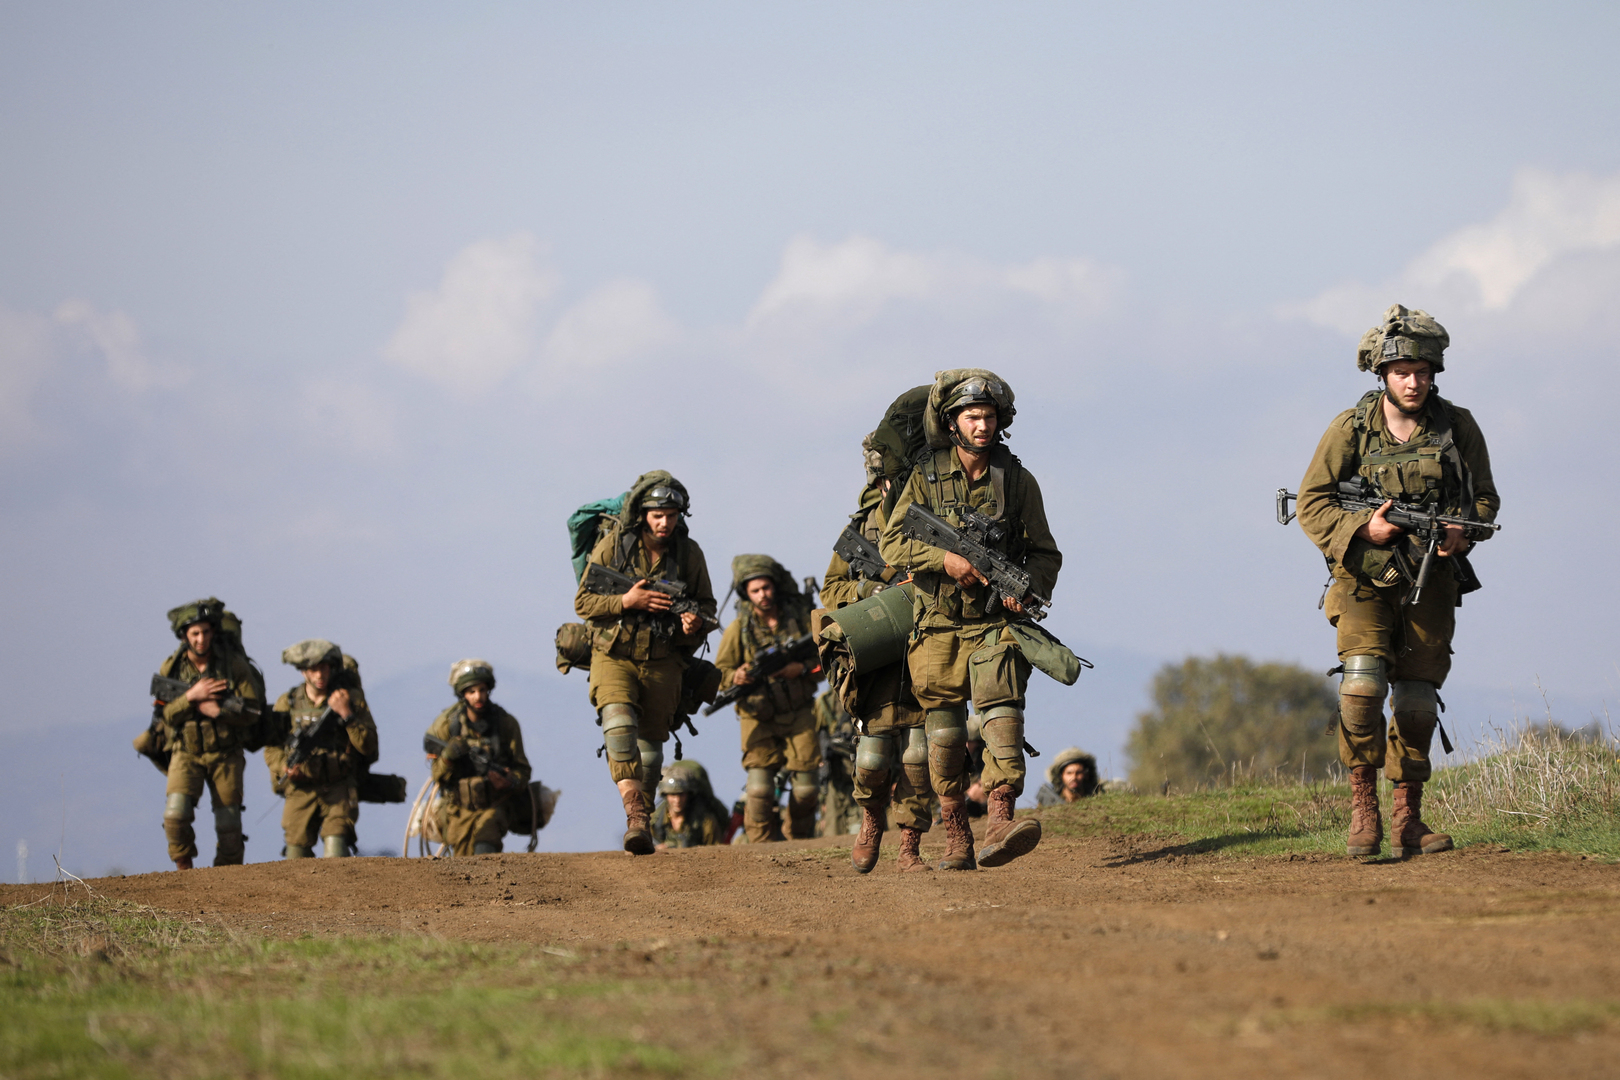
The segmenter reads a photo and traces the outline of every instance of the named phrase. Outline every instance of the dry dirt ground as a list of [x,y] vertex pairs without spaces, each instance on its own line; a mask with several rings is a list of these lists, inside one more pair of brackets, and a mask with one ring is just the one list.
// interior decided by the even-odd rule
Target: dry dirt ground
[[[276,936],[394,934],[522,943],[571,959],[593,978],[670,981],[669,1007],[637,1017],[631,1036],[685,1049],[738,1046],[751,1075],[834,1076],[896,1071],[975,1076],[1254,1077],[1365,1077],[1393,1070],[1417,1077],[1620,1077],[1620,866],[1570,856],[1516,854],[1485,845],[1402,863],[1300,855],[1261,859],[1182,854],[1154,838],[1046,839],[1035,853],[1004,868],[973,873],[897,874],[891,835],[878,869],[862,878],[848,866],[848,839],[685,851],[634,859],[621,853],[504,855],[437,861],[374,858],[254,865],[91,881],[96,890],[253,934]],[[33,899],[44,887],[0,889],[5,904]]]

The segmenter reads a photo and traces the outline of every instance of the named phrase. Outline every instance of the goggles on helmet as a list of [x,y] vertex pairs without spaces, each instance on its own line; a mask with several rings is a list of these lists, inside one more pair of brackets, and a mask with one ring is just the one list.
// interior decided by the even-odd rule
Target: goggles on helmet
[[643,495],[640,505],[642,509],[661,508],[675,508],[684,512],[687,505],[686,497],[678,490],[666,485],[659,485],[650,489]]
[[1005,387],[997,380],[975,376],[965,380],[954,388],[944,407],[944,412],[948,415],[973,405],[987,404],[1000,409],[1006,397]]

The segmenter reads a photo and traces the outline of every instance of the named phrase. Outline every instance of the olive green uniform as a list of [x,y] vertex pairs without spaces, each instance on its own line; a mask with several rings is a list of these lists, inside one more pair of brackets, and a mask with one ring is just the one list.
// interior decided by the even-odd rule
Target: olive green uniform
[[[309,757],[301,763],[298,778],[289,780],[284,769],[288,747],[266,746],[264,753],[274,791],[285,798],[282,820],[285,845],[307,849],[313,847],[317,837],[342,837],[351,850],[357,845],[356,830],[359,808],[357,781],[361,770],[376,762],[379,752],[376,726],[360,687],[338,683],[328,693],[347,689],[351,714],[347,721],[334,715],[321,732]],[[310,700],[307,683],[301,683],[279,697],[273,709],[277,717],[276,730],[288,731],[289,747],[293,736],[317,722],[327,706]]]
[[912,691],[928,715],[925,721],[930,747],[929,765],[933,790],[941,797],[961,799],[967,788],[965,704],[970,700],[984,719],[986,754],[982,781],[987,794],[1006,784],[1017,798],[1024,786],[1022,711],[1030,666],[1009,631],[1004,610],[985,611],[988,589],[977,585],[962,590],[944,572],[944,551],[903,537],[899,527],[908,506],[916,502],[954,526],[960,524],[964,506],[1014,524],[998,547],[1031,573],[1033,591],[1050,597],[1063,560],[1048,526],[1040,489],[1034,477],[999,443],[990,453],[990,466],[978,480],[969,480],[954,447],[939,448],[915,468],[883,527],[881,549],[888,563],[911,571],[915,588],[913,637],[907,654]]
[[[1332,576],[1324,604],[1325,615],[1336,630],[1340,662],[1355,656],[1374,656],[1388,664],[1388,682],[1442,685],[1450,669],[1456,608],[1461,602],[1458,583],[1446,560],[1438,560],[1416,605],[1403,605],[1409,589],[1391,566],[1391,551],[1354,536],[1373,511],[1346,512],[1337,506],[1337,483],[1360,475],[1374,482],[1386,496],[1408,503],[1436,503],[1443,513],[1492,521],[1500,506],[1483,435],[1471,414],[1430,393],[1411,438],[1400,444],[1386,431],[1381,391],[1373,391],[1331,422],[1300,485],[1297,510],[1300,525],[1326,557]],[[1386,736],[1380,712],[1384,695],[1379,692],[1376,707],[1363,714],[1342,708],[1338,731],[1342,764],[1384,767],[1390,780],[1422,782],[1430,777],[1429,745],[1438,718],[1431,707],[1407,709],[1397,699]],[[1467,475],[1457,475],[1459,459]],[[1414,543],[1405,536],[1396,545]]]
[[[934,798],[928,774],[924,726],[925,714],[911,690],[908,664],[901,662],[862,677],[862,700],[876,703],[869,714],[860,718],[863,737],[872,740],[854,764],[851,797],[857,805],[868,806],[881,816],[886,807],[890,825],[928,831],[932,823]],[[822,604],[835,610],[872,596],[880,584],[855,573],[847,562],[834,552],[821,591]],[[881,489],[874,483],[863,492],[862,505],[867,511],[857,530],[873,544],[880,545],[885,522]]]
[[[204,677],[225,679],[229,685],[224,696],[240,697],[246,706],[241,713],[208,718],[182,695],[167,704],[161,712],[171,756],[167,773],[166,794],[170,797],[164,820],[170,860],[194,859],[198,853],[193,826],[194,809],[176,807],[174,796],[185,795],[194,808],[207,784],[215,817],[217,842],[214,866],[242,864],[246,842],[240,827],[245,764],[244,743],[248,728],[258,724],[264,696],[258,676],[246,657],[228,648],[217,633],[206,669],[199,671],[192,663],[184,645],[162,663],[158,674],[192,684]],[[226,820],[234,821],[234,827],[225,827]]]
[[511,785],[504,787],[479,773],[468,755],[451,762],[441,753],[433,758],[431,774],[440,791],[437,827],[455,855],[472,855],[476,844],[489,844],[499,851],[512,820],[514,798],[527,799],[531,768],[524,751],[521,728],[516,718],[491,701],[475,719],[465,703],[458,701],[435,718],[427,732],[428,737],[446,743],[459,736],[469,747],[489,754],[491,764],[511,772]]
[[[821,675],[807,671],[793,678],[769,677],[736,701],[744,770],[785,770],[795,774],[792,800],[804,804],[799,777],[807,774],[813,779],[822,762],[814,712],[814,698]],[[802,596],[784,595],[778,587],[778,624],[773,630],[747,599],[739,600],[739,614],[726,629],[715,658],[723,687],[731,687],[734,673],[768,646],[785,644],[809,633],[809,604]],[[768,839],[766,825],[750,820],[747,824],[750,843]],[[815,785],[803,785],[809,789],[809,818],[814,816]],[[802,804],[796,810],[801,821],[805,816]]]
[[684,848],[722,844],[728,822],[718,815],[708,801],[693,793],[689,798],[682,828],[677,830],[670,822],[668,802],[661,800],[651,815],[650,827],[655,843],[672,848]]
[[844,708],[836,692],[829,687],[815,699],[814,708],[818,737],[822,744],[824,771],[822,783],[822,808],[819,834],[825,836],[858,833],[861,819],[860,809],[854,798],[855,774],[853,759],[855,751],[856,735],[853,718]]
[[[575,610],[590,628],[593,641],[588,694],[599,715],[606,705],[632,705],[637,715],[633,741],[646,744],[638,755],[609,746],[608,760],[613,781],[639,780],[649,795],[659,779],[659,770],[650,763],[660,761],[681,696],[681,684],[688,657],[703,644],[706,633],[683,634],[677,616],[624,609],[621,597],[597,595],[581,586],[576,595]],[[588,559],[637,578],[677,580],[685,584],[685,595],[698,601],[702,615],[712,620],[717,610],[705,558],[700,546],[681,530],[655,560],[642,542],[639,528],[628,534],[617,522],[599,539]]]

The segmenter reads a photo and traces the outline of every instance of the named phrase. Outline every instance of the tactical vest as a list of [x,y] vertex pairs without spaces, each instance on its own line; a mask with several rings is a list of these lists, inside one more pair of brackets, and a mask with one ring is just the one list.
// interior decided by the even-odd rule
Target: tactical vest
[[[626,609],[612,625],[594,627],[595,647],[614,657],[642,661],[663,659],[674,651],[670,638],[680,632],[680,617],[669,614]],[[638,577],[640,572],[633,569],[633,555],[641,545],[640,528],[625,529],[621,526],[611,548],[608,565],[616,571]],[[687,542],[684,532],[677,531],[663,557],[666,576],[679,580]],[[655,621],[664,623],[655,633]]]
[[[178,725],[165,721],[169,749],[182,749],[193,755],[242,749],[250,733],[242,726],[230,724],[223,719],[211,719],[193,711],[191,718]],[[180,672],[191,667],[186,646],[182,645],[160,665],[159,675],[194,683],[202,676],[192,668],[193,677],[188,678]],[[210,666],[210,677],[222,677],[233,685],[226,693],[235,693],[233,654],[216,639]],[[261,709],[267,709],[261,683],[255,678],[256,669],[250,667],[249,681],[256,683]]]
[[[1021,518],[1022,465],[1019,458],[999,444],[991,451],[991,463],[986,473],[991,486],[993,506],[981,508],[980,513],[1006,524],[1005,534],[998,547],[1010,560],[1021,565],[1028,547]],[[928,492],[928,509],[953,526],[963,525],[962,511],[971,507],[967,482],[954,446],[933,451],[919,466]],[[917,585],[916,602],[922,609],[945,609],[955,620],[984,618],[982,588],[977,597],[964,594],[950,577],[942,573],[922,573],[913,575]]]
[[[347,779],[357,774],[359,757],[342,722],[335,716],[318,737],[313,753],[300,768],[303,779],[293,785],[302,788],[320,787]],[[318,720],[327,708],[326,704],[316,705],[307,695],[304,682],[287,692],[289,727],[284,748],[290,753],[294,745],[293,737]],[[355,688],[348,688],[356,706],[363,706],[363,698]],[[328,696],[346,686],[340,677],[328,691]]]
[[1358,474],[1368,480],[1384,498],[1422,506],[1437,505],[1443,513],[1472,517],[1474,505],[1472,476],[1454,441],[1455,408],[1449,401],[1434,395],[1438,408],[1429,408],[1429,428],[1425,437],[1391,445],[1370,424],[1369,413],[1378,406],[1384,391],[1375,389],[1362,396],[1355,409],[1354,428],[1357,436]]
[[[739,636],[745,663],[749,662],[763,649],[805,635],[809,630],[810,602],[800,594],[782,597],[778,626],[774,631],[758,616],[750,602],[744,600],[739,605],[741,623]],[[755,719],[766,720],[804,708],[814,700],[816,680],[807,674],[793,679],[774,678],[765,681],[738,701],[738,707]]]

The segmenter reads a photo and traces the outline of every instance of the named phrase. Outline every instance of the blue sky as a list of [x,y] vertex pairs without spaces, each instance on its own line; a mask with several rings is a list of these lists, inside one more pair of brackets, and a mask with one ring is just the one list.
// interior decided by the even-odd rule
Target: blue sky
[[[582,680],[548,675],[551,633],[570,613],[563,517],[653,467],[672,468],[694,491],[693,530],[718,571],[739,551],[772,552],[800,574],[818,573],[861,479],[857,443],[894,395],[946,366],[990,365],[1019,392],[1014,448],[1043,483],[1067,561],[1049,626],[1100,662],[1094,685],[1043,694],[1030,726],[1037,745],[1078,743],[1116,757],[1153,664],[1217,650],[1330,667],[1333,635],[1314,608],[1322,565],[1300,533],[1270,523],[1270,492],[1296,482],[1326,422],[1371,383],[1353,369],[1354,340],[1392,301],[1427,308],[1453,333],[1442,390],[1482,422],[1504,497],[1503,531],[1476,560],[1487,587],[1463,609],[1448,698],[1467,703],[1459,725],[1507,721],[1543,684],[1565,721],[1583,724],[1615,694],[1615,374],[1620,276],[1620,14],[1596,4],[1165,5],[549,5],[0,5],[0,507],[4,670],[14,703],[0,730],[85,732],[140,713],[145,679],[171,645],[162,611],[208,592],[230,601],[274,687],[292,683],[278,651],[306,635],[337,639],[379,680],[411,680],[469,654],[535,675],[533,735],[589,723]],[[379,720],[403,753],[443,702]],[[735,767],[734,729],[711,719],[700,754]],[[148,838],[161,862],[155,791]]]

